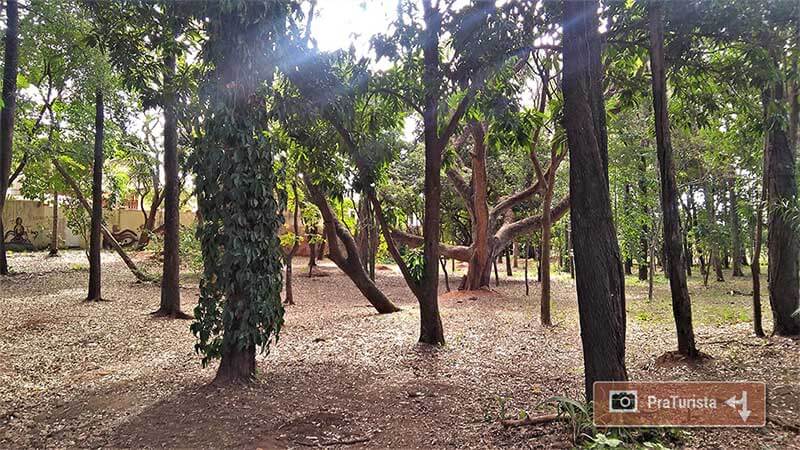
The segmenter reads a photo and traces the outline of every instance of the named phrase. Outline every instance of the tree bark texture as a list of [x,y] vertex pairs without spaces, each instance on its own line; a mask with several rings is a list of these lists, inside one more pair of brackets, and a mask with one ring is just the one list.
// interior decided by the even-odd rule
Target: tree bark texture
[[673,312],[676,328],[679,353],[694,359],[698,354],[694,337],[690,296],[688,291],[680,223],[680,215],[678,206],[679,196],[675,175],[673,150],[671,142],[666,85],[666,75],[664,49],[663,9],[664,1],[656,0],[648,4],[648,10],[651,44],[650,55],[652,75],[653,102],[655,118],[655,128],[661,187],[661,203],[663,214],[663,224],[665,257],[664,266],[669,277]]
[[102,188],[104,154],[103,150],[104,132],[104,102],[102,90],[98,88],[95,94],[95,125],[92,187],[92,205],[89,250],[89,285],[86,300],[91,301],[101,301],[101,250],[102,246],[101,231],[103,219],[102,215],[103,195]]
[[8,267],[4,235],[5,231],[2,222],[2,214],[9,185],[9,175],[12,161],[14,122],[16,106],[17,76],[19,55],[18,51],[19,43],[19,17],[17,0],[8,0],[6,6],[7,21],[5,35],[5,46],[2,95],[3,105],[0,115],[0,275],[8,275]]
[[570,155],[570,197],[577,290],[585,372],[585,393],[587,401],[592,401],[592,387],[595,380],[614,381],[627,379],[625,360],[625,336],[626,320],[623,270],[611,208],[608,181],[607,137],[605,127],[605,109],[602,96],[602,74],[597,12],[599,5],[597,1],[565,1],[562,27],[564,31],[563,48],[564,71],[563,75],[564,119]]

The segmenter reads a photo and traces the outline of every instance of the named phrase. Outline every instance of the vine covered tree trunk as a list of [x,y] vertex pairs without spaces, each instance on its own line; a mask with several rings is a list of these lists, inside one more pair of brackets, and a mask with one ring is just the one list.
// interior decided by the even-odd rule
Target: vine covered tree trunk
[[2,214],[4,210],[6,197],[9,186],[9,178],[12,160],[14,121],[16,106],[16,98],[18,69],[19,23],[18,4],[17,0],[7,0],[6,5],[6,13],[7,21],[5,33],[5,48],[3,72],[3,80],[2,97],[3,105],[0,111],[0,275],[8,275],[8,267],[5,242],[5,232],[2,221]]
[[53,257],[58,255],[59,240],[58,235],[58,210],[59,194],[57,190],[54,190],[53,193],[52,225],[51,234],[51,238],[49,256]]
[[587,401],[592,401],[592,386],[595,381],[618,381],[627,379],[625,360],[625,332],[626,322],[623,269],[612,215],[608,179],[607,139],[602,84],[602,72],[597,11],[600,4],[594,1],[563,1],[563,68],[564,119],[570,155],[570,197],[577,292],[585,372],[585,393]]
[[176,54],[172,51],[168,51],[165,59],[164,100],[164,171],[165,175],[164,198],[164,255],[162,275],[160,307],[153,315],[187,319],[192,317],[181,311],[180,278],[180,256],[179,252],[180,238],[180,185],[178,161],[178,138],[174,79],[176,68]]
[[204,269],[200,285],[200,296],[191,328],[198,341],[195,348],[204,355],[204,363],[221,356],[214,384],[247,383],[255,378],[255,349],[268,350],[283,325],[284,308],[281,301],[283,256],[278,234],[283,221],[274,193],[278,182],[275,170],[275,146],[265,135],[268,119],[266,103],[278,60],[274,52],[275,40],[284,34],[287,20],[284,2],[250,2],[239,0],[221,3],[211,2],[204,3],[209,19],[206,24],[207,36],[202,51],[207,62],[214,68],[203,76],[200,103],[208,106],[203,125],[204,133],[195,150],[194,166],[197,197],[201,218],[197,232],[202,248]]
[[102,205],[103,201],[102,188],[104,154],[103,150],[104,130],[104,103],[102,90],[98,88],[95,94],[95,126],[92,188],[92,205],[89,250],[89,285],[86,301],[101,301],[101,254],[102,242],[101,238],[102,216]]
[[797,311],[800,298],[800,288],[798,252],[798,239],[787,217],[783,212],[784,208],[793,208],[797,202],[797,190],[795,170],[795,156],[790,145],[783,118],[770,116],[773,112],[769,106],[784,101],[783,84],[779,81],[770,86],[766,94],[767,128],[769,135],[767,151],[768,226],[768,239],[769,271],[768,286],[770,303],[773,315],[774,333],[780,335],[800,335],[800,322],[793,314]]
[[678,204],[679,196],[675,175],[673,150],[671,142],[666,84],[666,75],[664,51],[663,0],[649,2],[648,10],[651,43],[650,54],[652,77],[653,101],[655,120],[655,127],[661,187],[661,203],[663,214],[664,249],[665,251],[664,266],[669,278],[671,293],[673,314],[676,326],[679,353],[694,359],[698,354],[693,330],[691,304],[687,283],[680,223],[680,216]]

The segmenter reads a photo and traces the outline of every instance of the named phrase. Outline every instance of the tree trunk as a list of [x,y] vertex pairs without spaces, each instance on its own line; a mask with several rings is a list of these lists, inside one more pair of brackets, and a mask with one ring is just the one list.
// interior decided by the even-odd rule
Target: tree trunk
[[571,227],[573,231],[577,293],[585,372],[585,394],[587,401],[591,401],[594,381],[619,381],[627,379],[625,360],[625,305],[623,269],[611,210],[608,180],[607,134],[605,128],[605,109],[602,96],[602,71],[597,13],[599,5],[597,1],[571,1],[563,3],[563,65],[564,121],[570,153],[570,185]]
[[650,52],[655,126],[661,186],[661,203],[663,214],[663,222],[665,258],[664,266],[670,281],[673,314],[676,326],[679,353],[692,358],[698,355],[693,330],[690,296],[688,290],[683,253],[683,245],[680,227],[680,215],[678,205],[679,198],[675,176],[673,151],[671,143],[666,86],[665,61],[664,53],[663,0],[649,2],[649,19],[651,46]]
[[732,277],[744,277],[742,270],[743,252],[741,240],[741,234],[738,207],[738,202],[736,193],[735,178],[730,178],[729,183],[730,220],[731,224],[732,260],[733,268]]
[[442,24],[442,14],[428,1],[423,1],[423,14],[426,25],[422,35],[423,59],[423,68],[422,79],[424,88],[423,125],[425,156],[424,200],[423,234],[425,240],[423,248],[424,262],[424,273],[419,283],[419,292],[417,296],[420,306],[420,335],[419,342],[432,345],[444,345],[445,341],[438,304],[439,258],[441,179],[442,156],[446,143],[442,141],[439,131],[439,99],[442,82],[441,78],[439,36]]
[[[255,345],[247,345],[243,348],[240,347],[239,343],[223,337],[222,358],[215,377],[212,383],[218,385],[245,384],[251,382],[255,379],[256,368],[255,357],[256,352]],[[231,322],[231,329],[225,331],[231,335],[234,335],[242,325],[242,322],[247,318],[239,317],[235,317]],[[243,300],[229,296],[228,301],[232,303],[229,309],[231,311],[238,311],[244,309],[235,305]],[[232,314],[240,314],[236,312]]]
[[513,261],[513,268],[519,268],[518,262],[519,256],[519,245],[515,240],[512,245]]
[[15,116],[18,66],[19,24],[18,4],[17,0],[8,0],[6,7],[7,22],[5,36],[5,46],[2,95],[3,105],[0,111],[0,275],[8,275],[8,268],[2,216],[4,209],[6,196],[9,186],[9,178],[12,160],[14,121]]
[[508,277],[512,277],[513,276],[511,259],[511,250],[508,248],[506,248],[505,253],[506,269],[506,273]]
[[529,286],[528,265],[528,261],[529,257],[528,252],[528,245],[526,242],[525,246],[524,267],[525,292],[525,296],[529,296]]
[[486,151],[484,130],[480,123],[474,121],[469,124],[474,141],[474,147],[471,153],[472,181],[472,208],[474,217],[472,227],[473,245],[473,252],[469,262],[467,275],[462,289],[475,290],[489,286],[489,277],[494,257],[494,250],[490,242],[489,231],[489,216],[487,186],[488,180],[486,165]]
[[[140,202],[145,219],[137,244],[138,249],[144,249],[150,241],[155,226],[158,210],[163,199],[163,195],[155,183],[154,182],[153,197],[148,214],[144,209],[144,200],[143,196]],[[165,226],[166,224],[166,211],[165,213]],[[167,139],[165,134],[165,141]],[[167,114],[165,110],[165,116]],[[165,172],[167,170],[165,166]]]
[[445,286],[446,292],[450,292],[451,291],[449,283],[449,275],[447,269],[446,259],[444,258],[440,258],[440,262],[442,267],[443,272],[445,281]]
[[292,283],[292,266],[293,258],[299,247],[299,197],[296,182],[292,182],[292,189],[294,197],[294,214],[293,231],[295,238],[290,251],[287,253],[285,261],[285,292],[285,298],[284,303],[290,305],[294,305]]
[[554,176],[548,180],[548,184],[543,202],[542,223],[542,235],[541,276],[540,318],[540,321],[543,326],[552,326],[551,311],[551,287],[550,283],[551,267],[550,261],[551,245],[551,217],[552,185],[554,181]]
[[[704,201],[709,224],[708,228],[710,232],[709,238],[709,257],[707,271],[709,272],[713,268],[716,274],[716,278],[718,282],[724,282],[724,276],[722,270],[721,256],[719,250],[719,244],[717,238],[716,208],[714,200],[714,194],[709,181],[704,186]],[[709,276],[707,272],[706,278]]]
[[[308,180],[306,184],[311,201],[318,207],[322,215],[324,223],[324,232],[328,243],[330,259],[344,272],[375,309],[381,314],[396,312],[400,310],[381,292],[370,278],[365,270],[358,253],[356,242],[348,231],[336,217],[320,187],[314,185]],[[341,249],[340,242],[344,245],[345,249]]]
[[752,279],[753,292],[752,296],[753,318],[754,334],[758,337],[765,337],[762,321],[761,292],[760,287],[760,261],[763,233],[763,209],[767,200],[768,163],[769,149],[768,141],[769,137],[768,133],[764,133],[764,148],[762,160],[762,181],[761,192],[756,211],[756,220],[753,239],[753,253],[750,266]]
[[692,277],[692,269],[694,258],[694,248],[689,238],[692,234],[692,230],[696,227],[696,219],[694,199],[694,191],[692,186],[690,183],[687,193],[687,199],[686,214],[687,218],[685,246],[686,246],[686,266],[687,276]]
[[57,190],[53,190],[53,194],[52,227],[50,248],[49,255],[50,257],[58,256],[59,241],[58,234],[58,207],[59,195]]
[[797,311],[800,298],[800,287],[798,253],[798,239],[789,221],[783,212],[784,208],[793,208],[797,203],[797,190],[795,170],[795,156],[790,145],[785,128],[783,118],[773,116],[771,105],[779,104],[784,101],[784,91],[782,82],[776,80],[766,93],[767,129],[769,133],[767,185],[768,189],[768,237],[769,271],[768,286],[774,325],[774,333],[780,335],[800,335],[800,321],[792,315]]
[[[180,256],[179,252],[180,238],[180,185],[178,161],[178,138],[174,79],[176,68],[176,54],[172,51],[168,51],[165,60],[164,97],[164,164],[165,182],[163,194],[164,198],[164,254],[161,289],[160,308],[152,314],[159,316],[187,319],[193,318],[181,311],[180,282]],[[150,211],[154,217],[156,211]]]
[[[309,250],[308,273],[309,278],[313,276],[313,270],[317,265],[317,243],[311,242],[311,239],[308,239],[309,243]],[[307,235],[309,238],[317,233],[316,225],[306,225],[309,232]]]
[[[640,252],[638,270],[638,276],[640,281],[648,281],[648,269],[649,265],[648,261],[650,234],[647,223],[643,221],[640,226]],[[642,212],[645,217],[649,217],[649,209],[646,204],[647,190],[646,170],[647,166],[646,158],[642,155],[640,158],[639,171],[639,178],[638,183]]]
[[[139,269],[127,254],[120,244],[116,240],[107,227],[103,223],[101,230],[106,241],[108,241],[135,277],[142,282],[149,282],[158,281],[157,278],[148,275]],[[62,177],[72,190],[74,195],[86,212],[91,214],[93,208],[88,202],[81,191],[78,184],[61,165],[55,157],[51,159],[54,166]]]
[[89,253],[89,285],[86,301],[101,301],[101,295],[101,231],[103,218],[102,213],[103,196],[102,187],[104,154],[103,150],[104,130],[104,103],[102,91],[98,88],[95,94],[95,126],[92,186],[92,204]]

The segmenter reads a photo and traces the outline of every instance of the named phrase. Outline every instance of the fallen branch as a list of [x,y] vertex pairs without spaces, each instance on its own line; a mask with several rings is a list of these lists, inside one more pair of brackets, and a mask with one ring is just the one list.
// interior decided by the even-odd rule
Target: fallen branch
[[537,425],[559,421],[565,421],[569,419],[569,416],[554,414],[548,414],[550,415],[534,416],[527,416],[521,419],[511,419],[501,420],[501,424],[506,428],[517,427],[522,426]]
[[371,438],[367,436],[363,437],[358,437],[346,439],[334,440],[317,442],[299,441],[294,441],[295,443],[303,446],[312,447],[323,447],[341,445],[350,445],[367,442],[371,440]]

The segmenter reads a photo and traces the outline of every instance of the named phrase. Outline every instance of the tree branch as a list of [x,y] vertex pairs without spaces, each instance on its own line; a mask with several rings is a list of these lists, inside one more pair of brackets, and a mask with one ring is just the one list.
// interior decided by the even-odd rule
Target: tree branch
[[[542,215],[525,218],[512,223],[504,224],[495,235],[497,242],[497,247],[500,248],[504,247],[511,241],[519,236],[526,234],[541,228],[542,220]],[[551,211],[551,221],[554,222],[558,220],[562,217],[569,211],[570,205],[569,197],[564,197]]]
[[[460,246],[452,246],[440,242],[439,247],[440,254],[445,257],[455,259],[461,261],[469,261],[473,252],[472,247]],[[391,230],[391,235],[395,242],[399,242],[403,245],[414,248],[423,246],[424,242],[424,238],[421,236],[396,230]]]
[[373,192],[368,192],[368,196],[375,210],[381,231],[387,244],[387,248],[398,266],[407,284],[415,295],[420,295],[422,292],[418,283],[412,276],[395,243],[385,219],[380,203]]

